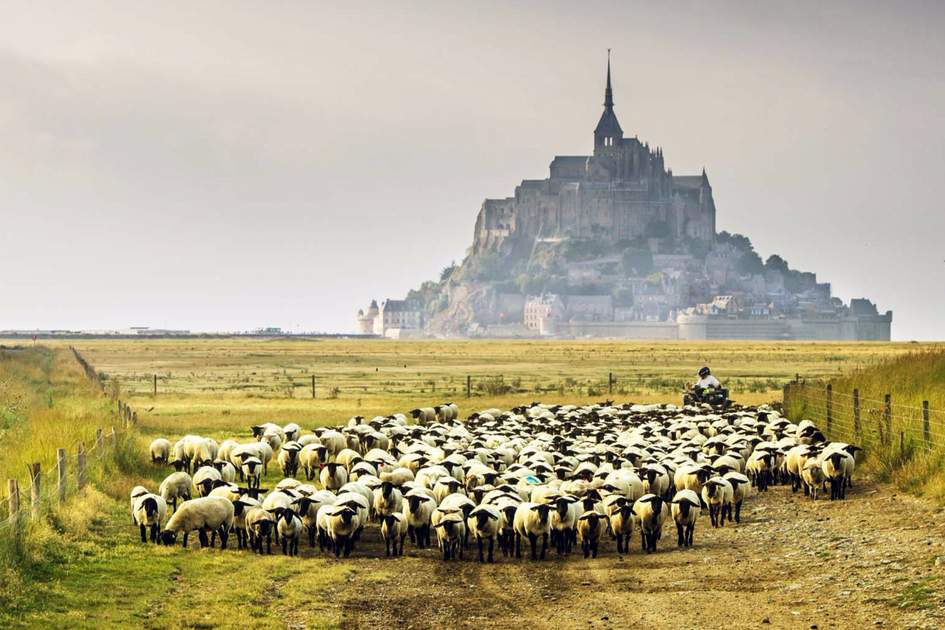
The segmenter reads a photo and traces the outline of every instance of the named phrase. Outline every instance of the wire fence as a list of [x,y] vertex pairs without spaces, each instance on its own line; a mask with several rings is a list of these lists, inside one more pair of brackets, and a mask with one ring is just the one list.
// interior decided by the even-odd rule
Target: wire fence
[[945,410],[932,408],[926,399],[920,406],[896,401],[890,393],[885,394],[882,399],[863,396],[857,388],[848,391],[838,390],[832,384],[819,381],[805,381],[797,379],[784,386],[784,410],[791,420],[811,419],[831,439],[855,443],[868,450],[892,452],[904,455],[920,448],[927,451],[945,448]]
[[[11,530],[17,536],[29,519],[36,520],[82,490],[89,481],[91,472],[104,461],[109,454],[113,453],[120,439],[132,431],[137,422],[137,415],[131,407],[115,397],[114,417],[119,420],[120,429],[112,425],[108,431],[103,427],[97,428],[92,444],[87,449],[84,442],[57,449],[54,466],[44,471],[38,461],[28,465],[29,474],[25,484],[18,479],[9,479],[0,491],[7,494],[0,498],[0,534]],[[88,378],[104,395],[108,394],[100,377],[94,369],[75,349],[70,348]]]

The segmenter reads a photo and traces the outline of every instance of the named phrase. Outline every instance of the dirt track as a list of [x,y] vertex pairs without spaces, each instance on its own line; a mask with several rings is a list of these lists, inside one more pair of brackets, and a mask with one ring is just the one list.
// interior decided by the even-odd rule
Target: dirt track
[[613,541],[606,541],[597,560],[585,560],[577,555],[561,561],[552,552],[546,562],[510,561],[497,552],[496,564],[480,566],[471,547],[464,561],[443,563],[433,551],[415,552],[408,547],[404,559],[386,560],[372,530],[358,551],[355,573],[330,596],[340,606],[344,628],[514,627],[545,628],[583,627],[770,628],[937,628],[945,625],[945,603],[941,590],[945,573],[945,511],[886,487],[859,484],[843,503],[821,500],[815,503],[780,486],[745,503],[742,525],[712,531],[707,518],[699,520],[692,550],[677,551],[674,529],[663,537],[657,554],[647,556],[640,551],[638,537],[631,555],[617,556]]

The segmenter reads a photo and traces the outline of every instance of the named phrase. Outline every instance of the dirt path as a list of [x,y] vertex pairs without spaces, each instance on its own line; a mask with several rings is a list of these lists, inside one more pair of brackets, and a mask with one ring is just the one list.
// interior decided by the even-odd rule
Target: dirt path
[[[507,628],[624,627],[723,628],[938,628],[945,625],[945,511],[886,487],[860,484],[844,502],[819,501],[814,503],[779,486],[745,504],[742,525],[713,530],[706,519],[699,520],[693,549],[679,552],[675,545],[675,529],[664,536],[657,554],[647,556],[640,552],[638,539],[631,554],[619,557],[611,540],[602,546],[601,558],[586,561],[577,556],[543,562],[510,561],[500,556],[494,565],[479,565],[471,548],[464,561],[445,564],[432,552],[409,551],[401,560],[363,558],[350,580],[333,595],[346,628],[421,628],[444,627]],[[372,530],[358,554],[384,555]],[[382,570],[384,577],[371,578],[376,569]]]

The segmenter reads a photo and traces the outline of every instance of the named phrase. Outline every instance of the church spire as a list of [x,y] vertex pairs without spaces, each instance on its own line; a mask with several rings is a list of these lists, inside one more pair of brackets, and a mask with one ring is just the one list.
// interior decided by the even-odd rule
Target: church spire
[[607,67],[607,73],[604,108],[612,109],[614,104],[613,101],[611,78],[610,57],[611,49],[608,47],[607,54],[608,52]]

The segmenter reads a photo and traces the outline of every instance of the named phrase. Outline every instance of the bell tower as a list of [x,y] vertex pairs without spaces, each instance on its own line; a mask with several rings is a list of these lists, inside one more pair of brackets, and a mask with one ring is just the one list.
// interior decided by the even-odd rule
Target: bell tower
[[610,49],[608,49],[608,55],[606,81],[604,111],[594,131],[594,156],[609,155],[614,155],[616,147],[620,145],[623,139],[623,133],[614,111],[613,94],[611,80],[610,57]]

